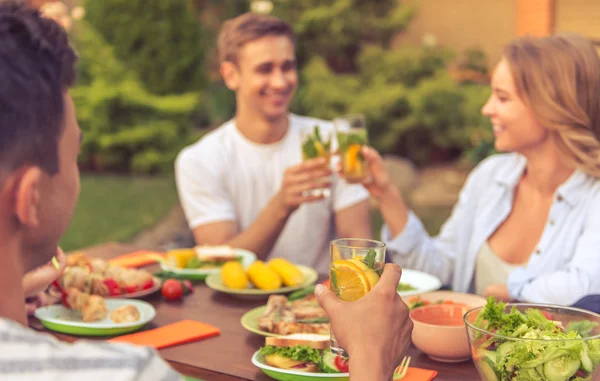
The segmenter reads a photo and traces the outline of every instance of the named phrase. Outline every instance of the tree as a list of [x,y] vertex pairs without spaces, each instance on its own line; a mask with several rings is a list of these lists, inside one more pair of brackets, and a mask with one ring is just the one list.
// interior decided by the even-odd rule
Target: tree
[[155,95],[147,91],[134,72],[117,59],[113,49],[91,25],[84,21],[75,24],[72,33],[75,46],[80,56],[79,77],[78,85],[71,91],[78,113],[78,121],[84,133],[80,163],[83,169],[89,170],[149,173],[172,170],[173,162],[179,150],[192,141],[190,117],[198,104],[200,93],[189,93],[178,95]]
[[204,69],[207,42],[213,37],[201,25],[196,18],[191,3],[185,0],[87,0],[86,5],[86,18],[100,33],[105,40],[114,47],[114,56],[135,72],[148,90],[156,94],[168,94],[199,90],[205,84]]
[[273,13],[291,23],[298,37],[298,59],[301,72],[301,85],[293,105],[296,111],[327,119],[349,113],[364,113],[367,117],[370,143],[383,152],[394,152],[407,156],[417,163],[424,163],[441,154],[442,159],[470,148],[473,143],[473,136],[484,136],[481,131],[490,129],[478,114],[487,93],[487,87],[477,84],[461,86],[450,75],[447,68],[455,55],[449,50],[436,45],[408,46],[394,46],[394,39],[407,27],[418,9],[403,4],[397,0],[306,0],[300,1],[278,0],[274,2]]

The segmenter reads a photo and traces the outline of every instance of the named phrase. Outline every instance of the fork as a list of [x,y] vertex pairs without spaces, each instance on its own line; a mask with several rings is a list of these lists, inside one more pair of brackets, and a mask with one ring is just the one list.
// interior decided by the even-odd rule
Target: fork
[[394,381],[403,379],[408,371],[411,358],[410,356],[405,356],[401,363],[395,370],[393,375],[393,379]]

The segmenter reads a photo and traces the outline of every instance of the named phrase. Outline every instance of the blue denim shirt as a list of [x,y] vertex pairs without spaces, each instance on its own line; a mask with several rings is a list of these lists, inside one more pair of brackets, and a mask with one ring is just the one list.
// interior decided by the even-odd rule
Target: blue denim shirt
[[[526,159],[521,155],[513,153],[492,156],[485,160],[472,171],[460,193],[458,201],[450,217],[443,226],[439,235],[433,238],[428,235],[419,219],[411,211],[406,227],[397,237],[390,237],[388,226],[383,227],[382,236],[387,245],[392,260],[402,266],[431,273],[458,292],[472,292],[476,258],[481,246],[508,216],[512,208],[514,191],[526,167]],[[547,223],[539,241],[527,264],[514,270],[509,274],[507,285],[511,297],[521,301],[570,305],[589,294],[600,294],[600,180],[577,169],[557,190],[548,217]]]

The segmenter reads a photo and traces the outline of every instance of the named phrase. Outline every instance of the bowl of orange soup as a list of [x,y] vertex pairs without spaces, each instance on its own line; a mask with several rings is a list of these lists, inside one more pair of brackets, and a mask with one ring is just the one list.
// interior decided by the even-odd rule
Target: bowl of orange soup
[[434,360],[444,362],[462,362],[470,359],[471,355],[467,332],[463,317],[472,308],[468,306],[452,304],[434,304],[414,309],[410,313],[410,317],[414,324],[414,328],[412,334],[412,341],[415,346]]

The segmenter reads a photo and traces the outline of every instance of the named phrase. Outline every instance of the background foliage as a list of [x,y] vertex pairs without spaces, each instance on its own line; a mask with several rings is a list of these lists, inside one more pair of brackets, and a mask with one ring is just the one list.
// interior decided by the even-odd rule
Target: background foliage
[[[371,143],[383,153],[393,153],[407,157],[418,165],[464,157],[476,162],[491,152],[491,129],[479,111],[489,93],[485,55],[477,48],[457,53],[431,42],[418,46],[399,44],[398,39],[418,10],[397,0],[274,0],[272,13],[291,23],[298,36],[297,52],[301,85],[291,107],[294,112],[327,119],[349,113],[366,113]],[[223,21],[251,9],[248,0],[88,0],[86,21],[77,23],[73,33],[81,56],[81,84],[74,91],[81,123],[86,133],[82,163],[85,169],[150,173],[170,170],[175,156],[179,149],[232,116],[235,111],[234,98],[219,79],[215,47],[218,30]]]

